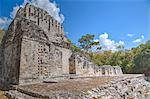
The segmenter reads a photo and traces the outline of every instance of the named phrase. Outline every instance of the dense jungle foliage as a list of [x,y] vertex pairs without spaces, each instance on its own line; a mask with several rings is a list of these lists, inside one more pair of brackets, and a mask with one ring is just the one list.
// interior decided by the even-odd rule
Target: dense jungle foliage
[[[76,52],[80,52],[88,54],[88,55],[92,60],[95,63],[99,66],[105,65],[120,66],[122,67],[124,73],[143,73],[145,69],[149,68],[150,66],[150,40],[148,40],[145,44],[141,44],[138,46],[129,50],[124,49],[124,47],[122,46],[118,46],[118,51],[113,52],[111,51],[101,51],[102,46],[98,46],[97,45],[99,45],[102,43],[98,42],[94,42],[94,35],[87,34],[83,36],[78,41],[80,45],[78,46],[71,44],[71,46],[72,51]],[[92,47],[95,46],[97,46],[97,51],[92,51]],[[71,43],[71,41],[69,42]]]

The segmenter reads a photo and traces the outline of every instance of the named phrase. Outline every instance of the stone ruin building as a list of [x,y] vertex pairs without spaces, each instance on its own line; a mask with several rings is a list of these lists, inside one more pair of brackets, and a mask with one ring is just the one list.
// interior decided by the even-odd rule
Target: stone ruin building
[[43,9],[39,8],[36,7],[28,3],[27,3],[25,7],[19,9],[14,20],[13,20],[3,38],[2,43],[0,50],[0,80],[2,83],[9,84],[22,84],[31,82],[35,82],[42,81],[49,78],[54,77],[74,74],[78,76],[109,76],[118,75],[122,74],[122,71],[120,67],[116,66],[117,67],[107,66],[97,66],[84,56],[74,53],[70,50],[70,45],[67,40],[67,39],[64,34],[64,31],[63,26],[45,11]]

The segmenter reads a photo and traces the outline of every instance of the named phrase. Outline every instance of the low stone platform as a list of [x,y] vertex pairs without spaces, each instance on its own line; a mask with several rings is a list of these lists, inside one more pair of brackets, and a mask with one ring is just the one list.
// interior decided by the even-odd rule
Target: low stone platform
[[[59,94],[61,94],[65,96],[63,97],[68,97],[69,94],[73,94],[70,96],[74,97],[78,96],[80,93],[81,92],[87,91],[92,89],[93,88],[98,87],[98,86],[107,84],[115,78],[117,77],[77,77],[79,78],[75,77],[77,78],[66,79],[62,80],[62,79],[56,81],[50,80],[45,83],[46,82],[34,84],[22,85],[16,86],[12,86],[12,90],[10,90],[6,92],[9,98],[10,97],[24,97],[26,99],[33,97],[33,99],[44,98],[44,99],[47,98],[54,97],[54,95]],[[69,98],[65,98],[63,99],[67,99]],[[15,90],[17,91],[14,91]]]
[[61,93],[62,91],[69,92],[77,92],[86,91],[94,87],[96,87],[100,85],[103,85],[108,83],[113,79],[116,77],[91,77],[89,78],[78,78],[72,79],[60,80],[62,81],[57,80],[57,82],[51,81],[47,81],[47,83],[40,83],[27,85],[17,86],[16,87],[21,89],[28,90],[35,92],[48,94],[54,92],[60,91]]
[[[143,75],[122,75],[124,76],[108,77],[87,77],[85,78],[83,77],[72,79],[57,80],[57,82],[50,81],[45,83],[41,83],[25,85],[14,86],[13,85],[12,90],[6,91],[6,95],[9,97],[22,97],[25,99],[101,99],[101,97],[109,99],[114,99],[114,97],[116,97],[115,99],[126,99],[127,97],[133,99],[135,99],[133,97],[134,95],[138,95],[139,97],[148,93],[150,88],[150,85],[148,81],[147,83],[144,79]],[[18,98],[21,99],[23,98]]]

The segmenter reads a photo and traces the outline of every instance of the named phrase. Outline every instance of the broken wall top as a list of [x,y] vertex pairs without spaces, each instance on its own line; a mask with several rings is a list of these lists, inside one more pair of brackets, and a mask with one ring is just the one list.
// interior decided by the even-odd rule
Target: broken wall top
[[67,39],[64,34],[63,26],[57,21],[49,15],[48,14],[47,12],[40,8],[38,8],[34,6],[27,3],[25,7],[24,8],[20,8],[17,13],[15,18],[10,25],[7,32],[5,34],[2,41],[2,45],[6,45],[17,40],[19,34],[20,38],[24,37],[27,38],[29,38],[35,40],[48,42],[52,42],[56,45],[61,47],[68,48],[70,47],[69,42],[68,44]]

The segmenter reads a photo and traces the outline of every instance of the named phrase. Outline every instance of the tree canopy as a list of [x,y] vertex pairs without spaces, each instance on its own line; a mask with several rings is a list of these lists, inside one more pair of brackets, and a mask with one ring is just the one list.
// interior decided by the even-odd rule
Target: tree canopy
[[89,51],[89,49],[90,49],[94,46],[100,45],[99,44],[98,40],[97,42],[95,41],[94,40],[94,35],[89,34],[85,34],[87,35],[82,36],[78,41],[80,45],[80,48],[86,50],[84,51]]
[[[94,63],[100,66],[104,65],[121,66],[123,70],[124,73],[143,73],[146,68],[150,68],[150,40],[148,41],[144,44],[140,44],[140,45],[136,47],[131,49],[132,50],[125,50],[123,45],[117,47],[118,49],[119,50],[115,52],[109,51],[92,52],[88,50],[91,50],[92,46],[99,45],[100,45],[100,42],[94,42],[94,35],[88,34],[87,34],[83,36],[79,39],[80,47],[80,48],[87,51],[89,52],[85,54],[88,54]],[[101,46],[98,46],[97,49],[100,50],[101,50]],[[79,51],[79,47],[75,46],[74,46],[75,47],[74,49],[78,48],[78,52]]]

